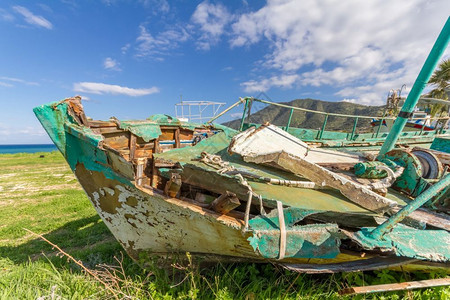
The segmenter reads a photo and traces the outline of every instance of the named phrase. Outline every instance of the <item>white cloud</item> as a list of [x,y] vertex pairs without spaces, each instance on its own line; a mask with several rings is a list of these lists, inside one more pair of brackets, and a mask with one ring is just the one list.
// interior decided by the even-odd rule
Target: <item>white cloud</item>
[[0,80],[0,86],[7,87],[13,87],[15,86],[9,83],[1,82]]
[[187,32],[184,28],[177,28],[171,29],[161,32],[155,37],[150,33],[149,33],[144,25],[139,25],[140,34],[136,40],[138,43],[136,57],[150,57],[159,60],[163,60],[163,57],[169,55],[169,50],[172,50],[178,47],[180,42],[185,42],[189,38],[189,34]]
[[286,88],[291,88],[299,79],[299,75],[295,74],[289,74],[291,75],[272,76],[272,77],[259,80],[251,80],[240,84],[244,87],[244,91],[248,93],[259,92],[264,92],[268,91],[271,87]]
[[[17,78],[12,77],[0,76],[0,80],[11,82],[24,84],[32,86],[39,86],[39,83],[35,82],[32,82]],[[13,86],[11,83],[10,86]]]
[[284,85],[280,77],[298,75],[294,82],[289,82],[288,86],[332,86],[338,89],[337,95],[369,104],[382,104],[388,90],[400,87],[404,82],[410,87],[448,16],[448,10],[442,9],[449,6],[446,0],[403,0],[393,1],[371,0],[365,1],[353,0],[343,1],[327,0],[323,1],[307,0],[300,1],[290,0],[272,0],[259,10],[241,15],[232,26],[234,32],[229,44],[233,47],[252,46],[264,41],[269,47],[263,65],[266,69],[270,69],[279,75],[248,80],[242,84],[246,91],[262,90]]
[[130,48],[131,46],[131,44],[127,43],[129,44],[124,45],[121,49],[122,54],[126,54]]
[[0,20],[8,22],[11,22],[15,20],[14,16],[5,10],[0,8]]
[[120,66],[119,68],[119,63],[115,60],[109,57],[108,57],[104,60],[103,64],[105,69],[110,70],[121,71]]
[[13,6],[13,10],[20,14],[24,17],[26,22],[32,25],[45,28],[48,29],[52,29],[53,27],[52,23],[43,17],[34,14],[26,8],[22,6]]
[[170,10],[170,6],[167,0],[139,0],[139,2],[143,4],[145,7],[149,7],[153,8],[155,14],[156,13],[160,12],[164,13],[168,13]]
[[219,4],[215,5],[205,1],[198,5],[191,18],[192,22],[200,26],[200,30],[202,33],[197,42],[197,48],[204,50],[209,50],[211,46],[217,44],[220,39],[220,37],[224,32],[226,25],[231,22],[233,17],[223,5]]
[[141,96],[153,94],[159,92],[159,89],[157,87],[145,88],[140,88],[138,89],[102,83],[90,82],[77,82],[79,83],[74,83],[73,88],[75,92],[95,94],[110,94],[117,95],[117,94],[136,97],[137,96]]
[[357,99],[342,99],[341,102],[353,103],[357,103]]
[[232,113],[228,115],[232,118],[242,117],[242,113],[240,112],[236,113]]

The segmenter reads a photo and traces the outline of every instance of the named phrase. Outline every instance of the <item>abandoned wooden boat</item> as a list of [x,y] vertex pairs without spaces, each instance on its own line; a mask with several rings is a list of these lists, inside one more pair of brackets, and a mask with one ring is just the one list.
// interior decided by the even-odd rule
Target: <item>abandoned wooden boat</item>
[[[241,98],[233,107],[244,102],[245,108],[239,131],[212,122],[203,124],[184,123],[167,115],[155,115],[143,121],[120,121],[114,118],[107,121],[92,120],[85,116],[80,96],[36,107],[34,112],[55,144],[64,156],[103,221],[133,259],[141,261],[155,255],[173,255],[188,252],[194,257],[204,260],[274,262],[294,271],[315,273],[395,268],[425,270],[442,269],[448,271],[450,258],[450,218],[448,214],[450,198],[450,135],[444,130],[403,134],[402,130],[417,102],[423,87],[419,82],[427,82],[443,50],[437,53],[433,49],[388,136],[367,136],[363,138],[355,133],[330,133],[325,130],[326,120],[321,130],[312,131],[266,124],[254,126],[245,122],[253,98]],[[444,31],[448,44],[450,25],[448,21]],[[404,147],[416,143],[421,146]],[[287,107],[293,111],[299,108]]]
[[[449,165],[449,153],[419,148],[406,150],[396,149],[389,151],[385,161],[395,162],[394,172],[387,168],[378,170],[383,163],[369,160],[360,152],[349,153],[311,146],[274,125],[264,125],[241,132],[219,125],[198,125],[180,122],[176,119],[163,115],[157,115],[143,121],[94,121],[85,117],[79,98],[70,98],[59,102],[37,107],[35,113],[71,167],[102,219],[130,256],[137,260],[145,255],[161,255],[187,252],[207,259],[262,261],[271,260],[302,271],[314,272],[391,267],[405,264],[415,268],[447,268],[450,257],[450,223],[447,215],[424,209],[409,216],[381,239],[369,239],[364,235],[412,200],[411,195],[429,193],[436,184],[426,188],[444,175],[444,167]],[[431,203],[435,208],[442,211],[448,208],[448,193]],[[363,177],[382,178],[387,171],[390,175],[381,180],[357,178],[348,171],[354,164]],[[422,169],[425,165],[433,169],[434,179],[422,177]],[[439,146],[450,149],[450,136],[441,135]]]

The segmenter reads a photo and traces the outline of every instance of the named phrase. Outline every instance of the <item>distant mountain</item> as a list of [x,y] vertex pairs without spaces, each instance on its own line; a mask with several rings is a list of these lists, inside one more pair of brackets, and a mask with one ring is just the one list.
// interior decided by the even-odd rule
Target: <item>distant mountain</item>
[[[316,111],[350,115],[377,116],[383,113],[384,106],[368,106],[346,102],[331,102],[306,98],[308,99],[298,99],[288,102],[282,103],[284,104]],[[252,109],[252,113],[246,122],[262,124],[268,122],[280,126],[286,126],[289,117],[290,109],[272,105],[263,108],[255,112],[255,109]],[[307,112],[295,111],[292,118],[290,127],[314,129],[321,129],[324,119],[324,115]],[[348,131],[352,129],[354,122],[354,118],[349,118],[329,116],[325,130],[342,131]],[[359,119],[358,124],[359,132],[370,131],[370,120],[366,119]],[[240,119],[224,123],[224,125],[237,129],[240,123]],[[262,104],[256,102],[254,106],[259,106]]]

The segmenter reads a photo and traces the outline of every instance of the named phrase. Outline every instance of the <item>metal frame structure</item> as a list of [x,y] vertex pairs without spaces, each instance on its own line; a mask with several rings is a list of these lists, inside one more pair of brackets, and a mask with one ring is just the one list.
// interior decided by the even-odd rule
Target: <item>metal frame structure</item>
[[[227,103],[220,102],[206,101],[182,101],[179,103],[175,104],[175,114],[177,118],[186,118],[190,122],[195,121],[203,124],[203,120],[208,120],[216,116],[222,106],[223,106]],[[206,115],[203,114],[209,111],[211,113]]]

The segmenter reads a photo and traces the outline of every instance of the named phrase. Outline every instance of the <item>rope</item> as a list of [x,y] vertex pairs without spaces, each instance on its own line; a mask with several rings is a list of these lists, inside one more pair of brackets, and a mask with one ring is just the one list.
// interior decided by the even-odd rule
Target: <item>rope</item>
[[251,204],[252,199],[253,195],[253,193],[251,189],[249,189],[248,194],[249,195],[247,201],[246,209],[244,219],[245,226],[244,227],[244,232],[247,232],[248,230],[249,217]]
[[259,195],[258,198],[259,198],[260,210],[260,214],[262,215],[266,215],[266,213],[264,209],[263,204],[262,195]]
[[277,206],[279,222],[280,232],[280,241],[279,256],[278,260],[280,260],[284,259],[285,255],[286,247],[286,230],[282,202],[281,202],[277,200]]
[[226,162],[222,160],[221,156],[207,153],[208,152],[202,152],[201,155],[201,159],[198,160],[218,170],[217,173],[221,174],[235,170],[235,167],[229,164],[231,163],[227,162]]

